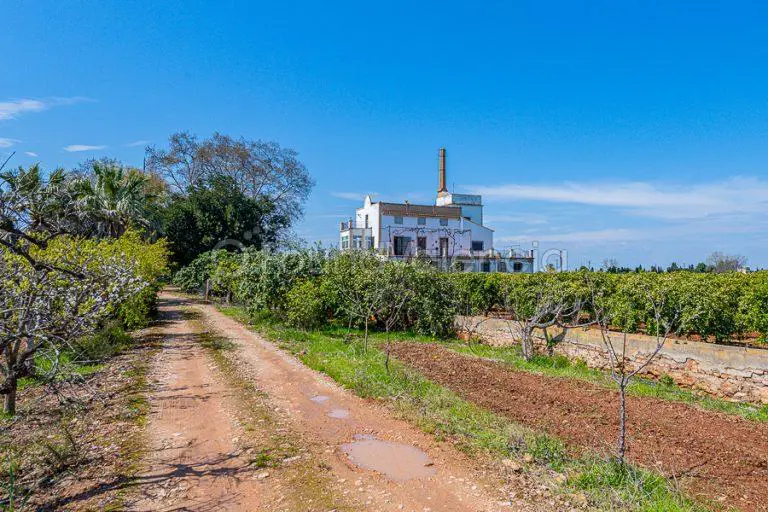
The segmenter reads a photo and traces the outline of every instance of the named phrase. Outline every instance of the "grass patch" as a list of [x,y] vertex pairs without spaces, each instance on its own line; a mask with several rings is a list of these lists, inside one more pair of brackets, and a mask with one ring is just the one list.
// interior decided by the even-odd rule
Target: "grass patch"
[[673,487],[672,483],[660,474],[648,471],[626,464],[622,465],[612,460],[584,458],[578,462],[579,468],[569,480],[569,484],[588,493],[600,503],[610,504],[611,509],[623,509],[624,504],[632,504],[631,510],[645,512],[666,512],[696,510],[705,510],[700,506],[694,505]]
[[[459,353],[481,357],[505,363],[516,370],[552,377],[567,378],[586,381],[599,386],[614,389],[616,385],[605,372],[590,368],[582,361],[572,361],[561,355],[550,356],[540,355],[534,357],[531,361],[527,361],[522,357],[519,346],[499,347],[477,344],[470,345],[452,341],[443,343],[446,347]],[[768,405],[762,406],[745,403],[733,402],[701,395],[678,387],[668,375],[656,381],[642,378],[634,378],[628,388],[628,394],[634,396],[648,396],[683,403],[704,409],[739,416],[752,421],[761,422],[768,422]]]
[[448,389],[432,382],[395,361],[391,361],[389,371],[385,366],[386,355],[376,346],[387,337],[380,333],[372,334],[368,349],[364,348],[361,337],[342,328],[332,326],[319,331],[302,331],[285,327],[267,318],[250,319],[244,310],[234,307],[220,309],[226,314],[241,321],[246,321],[278,345],[294,354],[310,367],[328,374],[337,382],[360,396],[390,402],[396,413],[439,439],[449,439],[459,448],[471,454],[483,452],[498,458],[511,457],[531,461],[530,470],[548,468],[566,475],[567,479],[560,491],[584,493],[591,505],[601,508],[642,511],[659,510],[693,511],[701,508],[685,498],[668,480],[658,474],[629,466],[617,468],[614,462],[590,456],[581,458],[571,457],[560,440],[534,431],[466,401]]
[[198,336],[199,343],[205,348],[217,351],[226,350],[231,350],[235,348],[235,344],[226,338],[219,336],[217,336],[209,332],[200,332]]

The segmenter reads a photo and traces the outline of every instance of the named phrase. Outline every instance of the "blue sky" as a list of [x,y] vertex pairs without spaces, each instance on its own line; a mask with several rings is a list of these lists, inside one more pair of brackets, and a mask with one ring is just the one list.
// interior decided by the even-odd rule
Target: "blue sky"
[[209,136],[213,131],[277,141],[298,151],[317,183],[297,233],[308,240],[335,241],[338,220],[351,214],[365,193],[376,193],[380,200],[431,202],[434,198],[438,147],[448,148],[448,183],[457,191],[484,194],[487,223],[496,230],[497,246],[540,244],[568,249],[571,265],[613,258],[626,265],[700,261],[715,250],[746,255],[751,266],[768,266],[768,13],[764,2],[434,2],[261,2],[8,1],[1,4],[0,56],[0,154],[16,150],[14,165],[72,166],[86,158],[106,155],[140,166],[145,143],[163,144],[170,133],[182,129]]

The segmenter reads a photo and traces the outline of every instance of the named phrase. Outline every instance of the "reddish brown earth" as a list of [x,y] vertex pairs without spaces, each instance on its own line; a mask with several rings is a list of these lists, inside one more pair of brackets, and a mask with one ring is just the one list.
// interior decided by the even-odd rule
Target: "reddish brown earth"
[[[735,506],[745,511],[768,510],[768,425],[718,413],[701,410],[684,404],[646,397],[628,397],[629,425],[628,429],[629,459],[645,467],[659,469],[667,475],[675,477],[690,494],[722,502],[726,507]],[[513,370],[500,363],[456,353],[439,345],[404,342],[392,346],[392,354],[430,379],[452,389],[464,398],[528,426],[545,431],[562,439],[574,450],[588,449],[609,452],[614,448],[617,429],[617,392],[576,380],[546,377]]]
[[[152,363],[149,399],[151,406],[147,436],[151,447],[133,490],[135,498],[128,510],[225,510],[326,511],[332,510],[492,512],[560,509],[553,497],[533,492],[523,480],[503,482],[497,470],[488,471],[450,445],[438,441],[409,424],[391,416],[385,405],[361,399],[308,367],[210,305],[163,293],[159,302],[163,345]],[[295,445],[297,455],[283,458],[267,468],[256,468],[249,448],[276,435],[280,449],[284,443]],[[216,357],[199,345],[200,330],[228,342]],[[264,406],[252,412],[244,388]],[[199,320],[188,318],[193,310],[198,312]],[[221,360],[227,360],[230,368],[228,375]]]

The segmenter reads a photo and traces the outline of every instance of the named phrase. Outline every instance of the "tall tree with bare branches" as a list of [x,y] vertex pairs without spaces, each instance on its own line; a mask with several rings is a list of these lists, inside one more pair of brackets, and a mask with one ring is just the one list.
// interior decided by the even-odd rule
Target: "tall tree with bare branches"
[[154,171],[165,177],[175,191],[184,195],[190,188],[199,187],[215,177],[227,177],[233,180],[243,194],[254,199],[266,199],[275,204],[277,214],[295,218],[301,217],[303,204],[315,184],[303,163],[299,160],[297,152],[289,148],[285,148],[274,142],[231,137],[217,132],[210,138],[201,139],[187,131],[171,134],[167,148],[148,147],[146,155],[146,170]]

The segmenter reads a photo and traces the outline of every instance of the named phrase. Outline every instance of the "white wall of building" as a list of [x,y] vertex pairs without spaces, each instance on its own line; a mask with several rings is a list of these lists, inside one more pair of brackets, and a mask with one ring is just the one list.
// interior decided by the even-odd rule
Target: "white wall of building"
[[472,241],[478,241],[483,243],[483,254],[493,247],[493,230],[464,219],[448,219],[442,223],[440,218],[430,217],[423,217],[423,224],[419,224],[419,217],[402,217],[402,224],[395,223],[395,216],[383,215],[381,219],[381,240],[377,247],[383,249],[394,249],[394,236],[402,236],[411,238],[415,250],[418,237],[426,237],[426,243],[428,254],[434,256],[439,256],[440,238],[448,238],[448,256],[472,256]]
[[[511,252],[504,256],[493,251],[493,230],[482,225],[483,209],[480,195],[444,194],[437,198],[437,206],[454,206],[461,209],[460,218],[442,219],[437,216],[404,216],[382,215],[383,208],[380,202],[375,203],[367,195],[362,207],[357,209],[353,218],[343,222],[340,237],[340,248],[372,249],[389,256],[400,256],[395,249],[395,237],[402,237],[409,242],[404,246],[402,256],[411,257],[421,254],[434,258],[461,258],[458,262],[466,271],[491,272],[533,272],[533,258],[511,257]],[[447,239],[448,246],[446,254],[441,253],[441,239]],[[426,249],[419,249],[418,242],[420,237],[426,238]],[[473,242],[482,242],[482,249],[473,249]],[[361,245],[354,245],[355,236]],[[454,215],[460,214],[453,210]]]

